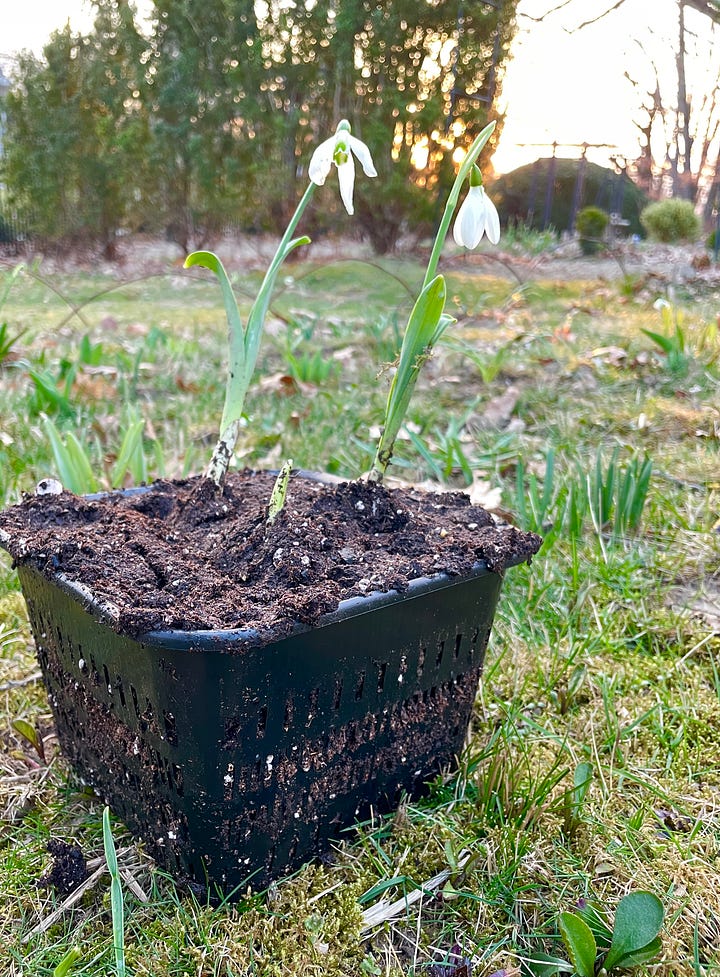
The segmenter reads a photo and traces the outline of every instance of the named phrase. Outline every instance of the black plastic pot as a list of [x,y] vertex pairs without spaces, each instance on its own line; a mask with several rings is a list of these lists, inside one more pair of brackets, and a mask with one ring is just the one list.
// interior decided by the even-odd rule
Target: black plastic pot
[[502,579],[480,565],[467,579],[441,577],[414,581],[406,593],[376,594],[346,601],[316,627],[261,647],[249,631],[155,632],[135,639],[113,631],[103,610],[84,589],[58,576],[51,581],[27,565],[18,570],[63,753],[81,775],[143,841],[157,860],[175,874],[226,892],[250,879],[258,887],[327,850],[343,829],[373,812],[392,811],[404,791],[414,795],[462,750]]

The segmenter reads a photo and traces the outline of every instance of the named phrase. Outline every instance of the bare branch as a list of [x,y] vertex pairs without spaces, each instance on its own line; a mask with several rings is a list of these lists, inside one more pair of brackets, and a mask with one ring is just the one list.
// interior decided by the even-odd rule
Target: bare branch
[[545,18],[554,14],[575,2],[575,0],[564,0],[561,3],[542,14],[538,17],[534,17],[528,14],[522,14],[528,19],[534,22],[538,23],[542,22]]
[[600,21],[623,5],[626,0],[617,0],[616,3],[597,16],[582,23],[573,28],[569,33],[575,33],[575,32]]
[[720,23],[720,0],[684,0],[687,6],[711,18],[714,23]]
[[[683,0],[686,6],[691,8],[708,17],[716,24],[720,24],[720,0]],[[585,27],[596,23],[623,5],[626,0],[617,0],[617,2],[595,17],[586,21],[567,31],[573,33]],[[562,0],[562,2],[551,8],[536,18],[527,14],[523,15],[532,21],[538,23],[573,4],[576,0]]]

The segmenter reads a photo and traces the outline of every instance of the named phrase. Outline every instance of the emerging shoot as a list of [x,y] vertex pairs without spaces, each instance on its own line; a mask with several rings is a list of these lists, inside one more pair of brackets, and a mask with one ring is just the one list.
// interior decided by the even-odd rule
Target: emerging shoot
[[271,495],[268,507],[267,525],[271,527],[284,507],[293,464],[292,460],[288,459],[282,467],[275,481]]

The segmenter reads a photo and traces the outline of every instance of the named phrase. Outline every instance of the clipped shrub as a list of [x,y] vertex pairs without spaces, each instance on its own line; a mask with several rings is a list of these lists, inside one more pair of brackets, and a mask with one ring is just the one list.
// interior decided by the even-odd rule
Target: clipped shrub
[[609,214],[598,207],[590,206],[579,211],[576,220],[576,228],[578,232],[581,249],[584,255],[592,255],[599,251],[603,243],[603,239],[609,220]]
[[651,240],[667,243],[671,243],[684,240],[693,240],[697,238],[700,231],[700,221],[694,210],[693,204],[689,201],[676,198],[672,198],[652,203],[644,209],[641,215],[641,221]]
[[[649,198],[627,175],[589,161],[558,158],[553,160],[545,158],[518,168],[493,180],[487,188],[502,217],[503,222],[517,221],[537,230],[543,229],[548,191],[550,191],[550,206],[547,223],[559,233],[572,229],[576,215],[575,209],[591,206],[599,207],[609,213],[616,212],[628,223],[627,234],[644,234],[639,215],[649,202]],[[583,191],[578,196],[578,185]]]

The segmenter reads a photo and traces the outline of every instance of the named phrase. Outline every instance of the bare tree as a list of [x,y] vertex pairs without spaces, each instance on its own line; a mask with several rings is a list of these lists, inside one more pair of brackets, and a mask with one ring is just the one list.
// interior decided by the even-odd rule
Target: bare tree
[[[713,71],[713,55],[717,48],[713,45],[720,20],[720,0],[677,0],[677,18],[673,37],[664,41],[659,47],[674,51],[674,92],[670,97],[665,72],[661,71],[646,46],[636,37],[635,42],[643,52],[645,68],[651,71],[655,81],[643,82],[624,73],[640,95],[639,118],[634,121],[641,134],[640,155],[634,164],[638,179],[650,192],[662,185],[674,195],[706,205],[710,185],[720,184],[720,103],[718,99],[719,66]],[[600,13],[564,30],[574,33],[600,21],[625,5],[627,0],[608,0]],[[690,52],[695,63],[699,60],[709,67],[703,89],[690,91],[688,69]],[[583,0],[561,0],[539,16],[528,18],[539,23],[561,12],[571,15]],[[686,17],[689,10],[696,26],[699,22],[696,13],[710,19],[710,37],[700,42],[701,31],[694,32]]]

